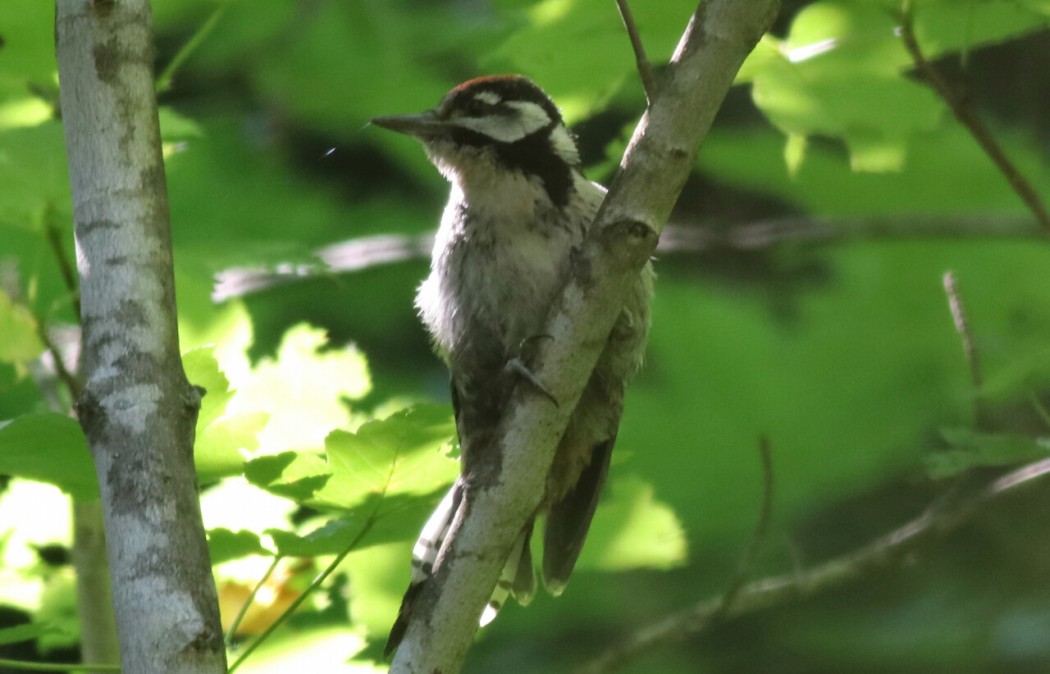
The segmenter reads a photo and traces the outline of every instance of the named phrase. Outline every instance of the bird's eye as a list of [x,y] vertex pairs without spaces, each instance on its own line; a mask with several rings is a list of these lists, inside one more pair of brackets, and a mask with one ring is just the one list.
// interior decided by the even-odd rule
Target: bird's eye
[[466,116],[473,117],[481,117],[490,113],[493,107],[491,104],[479,99],[473,99],[468,102],[464,112]]

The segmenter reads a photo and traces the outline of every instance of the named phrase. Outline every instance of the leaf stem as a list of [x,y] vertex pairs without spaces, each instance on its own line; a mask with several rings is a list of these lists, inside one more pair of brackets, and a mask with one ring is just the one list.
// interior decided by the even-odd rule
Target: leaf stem
[[638,71],[641,79],[648,103],[651,105],[657,93],[656,80],[650,63],[647,56],[627,0],[615,0],[634,52]]
[[0,667],[26,671],[61,672],[120,672],[122,668],[118,665],[57,663],[41,662],[31,662],[0,658]]
[[350,542],[345,549],[336,556],[333,560],[287,608],[246,648],[228,668],[228,674],[233,674],[240,665],[261,645],[269,638],[276,629],[286,622],[299,607],[335,570],[342,562],[356,547],[373,526],[376,520],[376,513],[374,510],[360,531]]
[[158,94],[166,93],[172,86],[174,77],[177,71],[182,65],[203,42],[215,28],[227,9],[227,3],[219,4],[219,6],[178,51],[161,74],[157,78],[155,86]]
[[231,624],[227,632],[225,643],[227,648],[231,647],[235,635],[246,614],[262,587],[271,577],[280,561],[284,558],[281,554],[275,555],[271,564],[263,575],[256,584],[249,595],[245,600]]

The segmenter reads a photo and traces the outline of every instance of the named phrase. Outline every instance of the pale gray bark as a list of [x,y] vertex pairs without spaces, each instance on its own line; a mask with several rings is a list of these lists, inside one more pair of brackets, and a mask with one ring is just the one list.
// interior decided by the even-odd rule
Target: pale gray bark
[[61,106],[68,152],[81,292],[84,390],[76,407],[94,457],[101,490],[123,672],[130,674],[224,672],[225,658],[216,597],[200,514],[192,452],[199,394],[186,380],[179,357],[167,198],[153,81],[151,19],[149,0],[57,0],[56,37],[61,86]]
[[425,585],[391,669],[395,674],[453,674],[460,670],[474,635],[483,606],[488,599],[510,547],[539,502],[556,445],[625,300],[626,292],[655,248],[659,234],[694,163],[697,151],[740,65],[774,19],[780,2],[776,0],[707,0],[699,8],[689,24],[651,106],[639,124],[591,235],[574,266],[573,276],[553,312],[545,332],[553,338],[543,341],[533,370],[560,403],[556,408],[546,397],[528,386],[518,386],[500,427],[502,469],[494,484],[472,485],[468,512],[453,523],[452,540],[439,558],[432,579]]

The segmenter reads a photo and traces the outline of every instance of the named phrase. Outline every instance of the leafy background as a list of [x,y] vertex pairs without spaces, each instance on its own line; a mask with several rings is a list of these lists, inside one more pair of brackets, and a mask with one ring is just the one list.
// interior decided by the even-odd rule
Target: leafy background
[[[1045,455],[1050,314],[1049,253],[1010,186],[940,100],[914,75],[897,33],[899,4],[888,0],[787,1],[775,28],[749,59],[702,150],[657,264],[660,275],[647,366],[631,389],[607,498],[573,583],[560,600],[541,597],[525,611],[513,605],[481,635],[465,671],[567,672],[640,626],[728,587],[763,500],[758,437],[769,437],[774,459],[773,519],[750,575],[781,574],[839,555],[900,524],[987,467]],[[413,143],[368,126],[371,116],[430,108],[450,86],[477,74],[514,71],[530,75],[555,98],[576,130],[593,178],[606,181],[645,102],[613,3],[584,0],[224,0],[155,0],[154,13],[183,350],[191,380],[207,389],[196,448],[204,509],[227,622],[278,553],[281,558],[241,627],[241,651],[334,557],[352,551],[244,667],[244,671],[372,671],[407,578],[410,541],[456,470],[445,375],[410,307],[414,287],[426,272],[426,248],[447,188]],[[5,0],[0,16],[0,426],[0,612],[3,625],[31,622],[31,638],[0,648],[24,658],[73,659],[78,635],[70,588],[68,499],[96,495],[83,438],[67,414],[70,396],[48,376],[41,329],[60,350],[75,345],[73,301],[51,240],[72,259],[71,217],[52,42],[53,7],[38,0]],[[871,574],[840,589],[720,626],[702,637],[655,651],[623,671],[920,672],[1044,671],[1050,666],[1049,499],[1044,488],[1013,495],[909,557],[903,566]],[[958,84],[1037,191],[1049,199],[1050,4],[1043,0],[914,0],[915,33],[929,56]],[[694,4],[634,2],[637,22],[654,63],[669,57]],[[947,269],[956,273],[986,376],[975,391],[941,286]],[[701,234],[729,237],[763,223],[799,234],[744,247],[684,245]]]

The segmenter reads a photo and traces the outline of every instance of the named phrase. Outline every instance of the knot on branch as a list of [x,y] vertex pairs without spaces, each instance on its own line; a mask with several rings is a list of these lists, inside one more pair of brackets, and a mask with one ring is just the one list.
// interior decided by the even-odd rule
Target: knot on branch
[[631,218],[625,218],[616,221],[602,228],[600,240],[602,247],[620,263],[628,267],[639,269],[648,261],[656,247],[658,240],[658,235],[655,229],[649,224],[640,220]]

